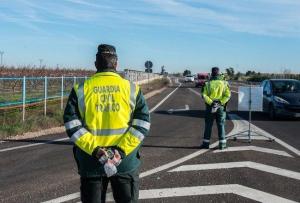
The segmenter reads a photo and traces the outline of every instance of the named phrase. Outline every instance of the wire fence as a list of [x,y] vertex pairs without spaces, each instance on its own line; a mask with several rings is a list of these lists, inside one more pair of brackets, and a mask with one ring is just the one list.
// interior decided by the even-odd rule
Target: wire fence
[[[9,118],[6,117],[16,117],[9,114],[12,113],[22,113],[16,118],[25,121],[28,114],[44,115],[51,114],[55,111],[61,111],[64,109],[66,101],[71,90],[76,83],[80,83],[88,78],[87,76],[77,77],[74,76],[70,77],[65,76],[57,77],[27,77],[10,77],[0,78],[0,118],[3,122]],[[118,73],[123,77],[135,83],[142,84],[145,82],[162,77],[158,74],[151,73],[147,73],[140,71],[130,70],[126,70]]]

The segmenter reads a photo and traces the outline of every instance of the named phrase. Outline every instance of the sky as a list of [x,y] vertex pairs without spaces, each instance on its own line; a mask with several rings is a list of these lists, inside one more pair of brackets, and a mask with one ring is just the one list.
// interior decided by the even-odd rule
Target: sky
[[148,60],[152,61],[154,71],[158,73],[163,65],[168,72],[181,72],[185,69],[189,69],[194,73],[209,71],[212,66],[219,66],[223,71],[229,67],[233,67],[235,71],[245,72],[250,69],[259,72],[272,72],[279,73],[286,69],[296,73],[300,73],[300,0],[152,0],[0,0],[0,51],[4,51],[3,58],[4,65],[22,65],[39,66],[40,62],[48,67],[61,67],[94,69],[94,62],[98,44],[104,43],[116,46],[119,59],[118,69],[127,69],[144,70],[144,63]]

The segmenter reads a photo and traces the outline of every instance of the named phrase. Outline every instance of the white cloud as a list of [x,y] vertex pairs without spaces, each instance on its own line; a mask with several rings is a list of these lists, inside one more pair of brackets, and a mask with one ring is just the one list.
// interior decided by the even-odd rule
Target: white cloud
[[300,1],[284,0],[261,0],[243,1],[229,0],[225,1],[217,0],[166,0],[162,1],[158,0],[144,0],[148,3],[159,7],[161,11],[173,16],[175,18],[183,18],[195,26],[201,26],[201,23],[207,23],[214,27],[225,28],[228,30],[238,32],[244,32],[254,34],[276,36],[298,36],[300,33]]
[[129,0],[125,2],[121,1],[111,1],[105,0],[101,1],[89,0],[65,0],[58,3],[54,1],[17,0],[14,3],[10,1],[4,1],[7,8],[10,8],[0,16],[0,20],[9,22],[13,22],[32,29],[41,29],[37,24],[46,24],[55,23],[65,25],[75,25],[81,22],[107,27],[114,26],[133,26],[138,29],[144,27],[155,26],[178,31],[183,32],[215,33],[225,31],[250,33],[258,35],[298,37],[300,33],[300,1],[296,0],[253,0],[249,1],[243,0],[229,0],[225,1],[221,0],[155,0],[133,1]]

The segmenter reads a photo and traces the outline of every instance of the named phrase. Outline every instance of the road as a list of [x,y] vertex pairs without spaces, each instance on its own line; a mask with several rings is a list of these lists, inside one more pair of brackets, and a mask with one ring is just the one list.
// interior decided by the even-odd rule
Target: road
[[[185,84],[178,88],[172,87],[147,100],[150,109],[152,122],[150,135],[146,138],[141,151],[143,164],[141,168],[140,191],[140,202],[283,202],[300,202],[300,140],[298,136],[300,129],[300,121],[295,119],[273,121],[269,121],[266,115],[254,113],[253,129],[260,134],[275,137],[275,142],[260,139],[260,136],[254,136],[251,144],[244,140],[228,140],[228,149],[224,151],[217,150],[217,132],[214,126],[210,150],[198,149],[203,140],[205,106],[199,94],[200,90],[192,87],[192,85]],[[0,144],[0,202],[79,202],[79,179],[74,161],[72,157],[72,146],[64,134],[59,134],[24,140],[4,142]],[[228,106],[230,118],[226,124],[226,134],[234,134],[247,127],[247,114],[237,112],[237,94],[233,93],[232,98]]]

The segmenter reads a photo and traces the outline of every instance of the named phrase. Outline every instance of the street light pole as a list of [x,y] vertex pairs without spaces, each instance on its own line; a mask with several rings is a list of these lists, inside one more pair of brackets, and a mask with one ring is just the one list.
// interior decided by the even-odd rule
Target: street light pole
[[1,59],[1,67],[3,64],[3,59],[4,51],[0,51]]

